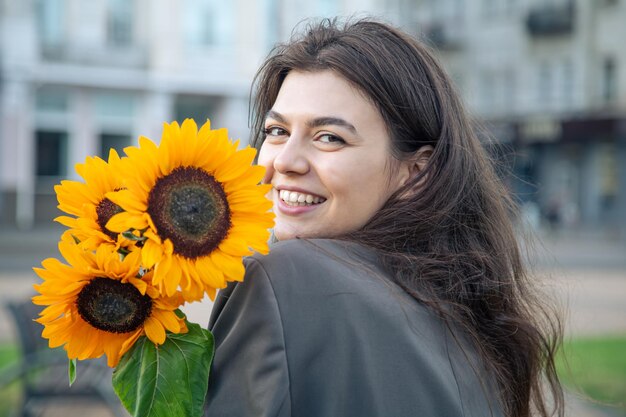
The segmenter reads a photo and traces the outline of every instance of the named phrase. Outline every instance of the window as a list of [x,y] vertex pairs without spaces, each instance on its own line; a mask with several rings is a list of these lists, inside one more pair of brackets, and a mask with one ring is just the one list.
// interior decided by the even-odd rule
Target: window
[[182,14],[184,19],[183,26],[185,33],[186,42],[190,45],[196,47],[208,47],[212,46],[223,47],[231,46],[234,40],[234,29],[236,25],[233,2],[225,2],[214,0],[187,0]]
[[39,177],[45,177],[50,176],[55,177],[64,176],[66,173],[67,151],[67,133],[59,131],[43,131],[41,130],[36,132],[36,175]]
[[513,112],[516,110],[517,90],[517,75],[514,69],[510,68],[503,71],[502,76],[502,87],[503,91],[502,98],[503,102],[501,108],[509,112]]
[[604,60],[603,67],[603,77],[602,94],[603,98],[606,103],[611,103],[615,99],[617,90],[617,78],[616,63],[613,57],[609,57]]
[[539,66],[538,75],[538,105],[543,108],[551,106],[552,94],[553,82],[552,78],[552,74],[550,66],[546,61]]
[[133,130],[135,117],[136,99],[134,95],[130,93],[107,91],[97,92],[93,95],[93,117],[94,127],[100,133],[99,137],[99,155],[104,158],[108,157],[109,149],[114,148],[119,151],[130,144],[131,133]]
[[561,85],[562,89],[561,96],[562,103],[564,108],[572,108],[573,104],[574,96],[574,73],[573,75],[574,70],[572,62],[570,59],[565,59],[562,64],[562,76]]
[[514,68],[500,67],[502,68],[489,68],[482,72],[479,79],[480,95],[480,109],[489,115],[499,114],[500,115],[513,113],[516,109],[517,75]]
[[192,118],[199,127],[206,122],[207,118],[211,118],[213,127],[215,124],[214,115],[216,108],[216,100],[210,97],[196,96],[179,96],[176,101],[175,108],[175,117],[178,122],[181,123],[187,118]]
[[119,155],[123,155],[123,149],[130,145],[130,136],[121,134],[110,134],[104,133],[100,135],[100,151],[99,156],[107,161],[109,154],[110,149],[115,149]]
[[58,88],[43,86],[38,89],[36,93],[36,108],[37,112],[48,113],[66,113],[69,107],[69,95],[67,91]]
[[36,7],[37,25],[39,40],[44,48],[58,47],[63,43],[64,37],[64,0],[37,0]]
[[131,45],[133,41],[133,6],[134,2],[131,0],[109,0],[108,5],[107,38],[109,45],[122,47]]
[[132,120],[134,113],[135,103],[135,99],[132,94],[111,92],[103,92],[95,95],[95,111],[97,119],[118,118],[120,118]]

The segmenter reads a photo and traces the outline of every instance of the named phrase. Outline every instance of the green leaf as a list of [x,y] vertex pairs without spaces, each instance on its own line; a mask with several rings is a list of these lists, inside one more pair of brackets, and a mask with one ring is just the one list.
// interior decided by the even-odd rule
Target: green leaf
[[122,236],[127,239],[133,241],[143,241],[147,240],[147,238],[142,236],[136,236],[131,230],[127,230],[127,231],[122,232]]
[[75,359],[70,359],[68,362],[68,371],[69,383],[70,387],[72,386],[76,379],[76,370],[77,360]]
[[188,323],[188,334],[168,334],[164,345],[156,346],[145,336],[140,338],[135,344],[121,359],[113,374],[113,386],[118,396],[131,415],[135,417],[198,417],[203,414],[205,397],[208,387],[209,372],[214,352],[214,343],[212,333],[196,324]]

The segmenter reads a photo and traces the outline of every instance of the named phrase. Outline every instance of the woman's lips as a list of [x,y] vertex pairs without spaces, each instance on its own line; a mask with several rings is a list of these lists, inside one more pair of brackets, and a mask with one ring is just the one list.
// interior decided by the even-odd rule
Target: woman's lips
[[277,189],[278,209],[284,214],[293,215],[309,212],[313,210],[326,201],[325,198],[298,190]]
[[278,191],[279,199],[283,201],[286,204],[293,207],[300,206],[312,205],[322,203],[327,200],[325,198],[311,194],[305,193],[306,192],[292,191],[283,189]]

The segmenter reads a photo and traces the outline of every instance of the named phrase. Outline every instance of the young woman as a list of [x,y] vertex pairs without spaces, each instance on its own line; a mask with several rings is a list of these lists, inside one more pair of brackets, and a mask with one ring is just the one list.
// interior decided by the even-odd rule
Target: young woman
[[[266,183],[272,183],[277,241],[268,256],[254,256],[247,261],[245,280],[219,292],[209,325],[216,339],[216,353],[207,396],[207,416],[428,416],[549,416],[553,410],[562,415],[562,396],[553,361],[560,337],[558,322],[536,297],[525,271],[511,221],[512,203],[478,140],[448,77],[425,46],[389,25],[363,20],[343,25],[328,20],[309,27],[304,34],[275,49],[257,74],[254,110],[254,144],[260,149],[259,163],[267,167]],[[552,393],[548,407],[545,392]]]

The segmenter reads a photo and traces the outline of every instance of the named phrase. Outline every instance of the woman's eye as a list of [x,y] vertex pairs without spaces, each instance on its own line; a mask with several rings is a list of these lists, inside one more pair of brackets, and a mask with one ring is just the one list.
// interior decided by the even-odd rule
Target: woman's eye
[[283,136],[287,134],[287,132],[283,129],[279,127],[269,127],[264,130],[264,133],[268,136]]
[[319,136],[317,140],[322,143],[335,144],[344,144],[345,142],[343,139],[338,136],[330,134],[323,134]]

